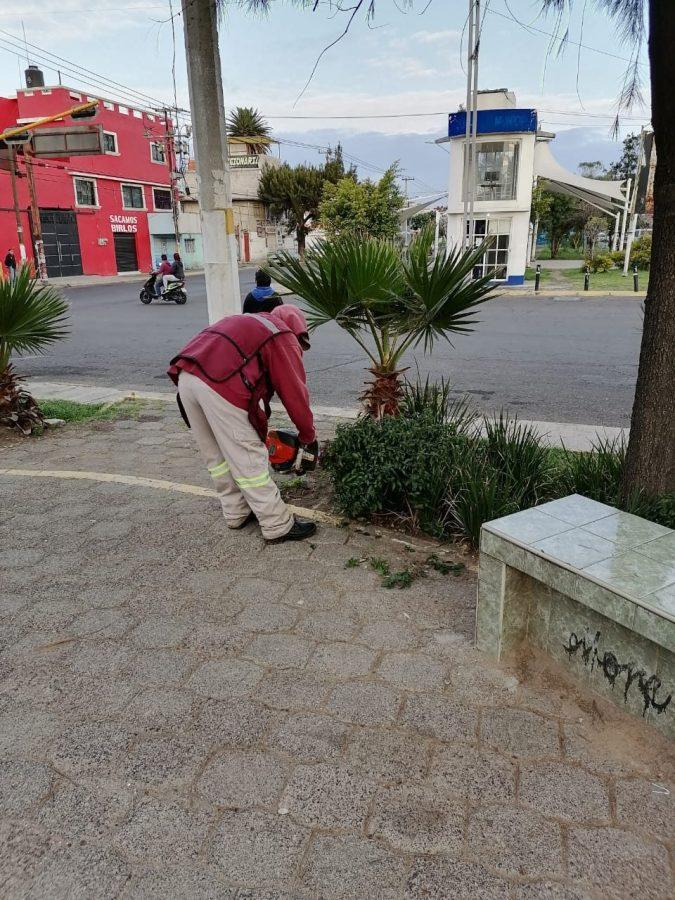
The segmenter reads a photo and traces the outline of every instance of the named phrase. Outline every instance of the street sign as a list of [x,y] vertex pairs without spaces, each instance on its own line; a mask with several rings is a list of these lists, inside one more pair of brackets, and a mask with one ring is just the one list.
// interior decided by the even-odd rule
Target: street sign
[[259,164],[259,159],[258,155],[229,155],[229,165],[230,169],[235,169],[258,168]]
[[71,125],[51,128],[41,128],[33,132],[32,139],[33,156],[40,158],[56,158],[87,155],[95,155],[104,153],[102,125]]

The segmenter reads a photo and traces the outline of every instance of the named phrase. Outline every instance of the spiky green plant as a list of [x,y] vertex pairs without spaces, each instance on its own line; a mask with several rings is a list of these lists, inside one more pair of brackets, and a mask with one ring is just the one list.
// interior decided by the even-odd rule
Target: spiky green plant
[[452,334],[469,333],[476,322],[475,308],[495,294],[489,276],[473,279],[474,267],[485,251],[486,245],[470,251],[457,250],[431,258],[433,231],[424,229],[406,250],[387,240],[350,238],[321,242],[301,260],[287,252],[281,252],[265,267],[277,281],[304,301],[309,325],[312,329],[333,320],[358,343],[370,361],[374,380],[368,384],[362,398],[367,412],[374,417],[397,413],[402,394],[400,362],[407,350],[420,345],[428,352],[439,338],[449,340]]
[[270,142],[271,128],[260,111],[252,107],[235,107],[227,118],[227,131],[229,136],[242,139],[246,144],[249,153],[262,155],[270,153]]
[[0,281],[0,425],[15,427],[28,434],[36,424],[41,424],[42,418],[36,403],[27,391],[21,387],[21,379],[9,361],[13,353],[41,353],[49,345],[67,336],[66,324],[68,305],[55,288],[40,281],[31,272],[29,266],[23,266],[13,281]]

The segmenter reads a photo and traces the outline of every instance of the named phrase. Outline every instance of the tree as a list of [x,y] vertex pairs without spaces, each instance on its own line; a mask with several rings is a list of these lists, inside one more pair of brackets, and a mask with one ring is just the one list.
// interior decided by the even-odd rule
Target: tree
[[262,171],[258,190],[259,198],[270,205],[272,213],[276,215],[287,215],[289,232],[295,230],[299,255],[304,255],[307,236],[310,222],[317,219],[325,181],[325,172],[324,168],[305,165],[291,166],[286,163],[278,167],[269,167]]
[[597,241],[601,234],[607,233],[609,226],[608,220],[601,216],[593,215],[585,222],[583,233],[587,243],[590,259],[593,260],[595,255],[595,249]]
[[250,138],[246,143],[248,153],[252,155],[262,155],[270,153],[270,142],[271,128],[260,112],[252,107],[236,107],[227,119],[227,132],[229,137]]
[[17,428],[28,435],[34,426],[42,423],[42,415],[35,401],[27,391],[21,387],[22,378],[16,373],[10,361],[12,353],[41,353],[49,345],[67,336],[66,319],[68,304],[51,285],[44,284],[32,275],[29,266],[22,266],[14,280],[0,280],[0,424]]
[[589,178],[601,179],[606,177],[606,170],[604,165],[599,159],[594,161],[579,162],[577,167],[580,175]]
[[362,398],[367,412],[377,418],[385,414],[396,414],[402,390],[399,365],[404,352],[422,343],[425,350],[431,349],[435,340],[456,333],[469,333],[476,321],[473,315],[476,306],[492,297],[494,290],[490,276],[471,278],[474,267],[485,251],[487,243],[471,251],[451,250],[447,256],[439,253],[432,261],[433,229],[429,228],[417,235],[407,249],[382,239],[353,237],[322,242],[301,260],[286,252],[278,254],[277,260],[265,268],[281,284],[304,301],[311,329],[333,320],[351,335],[369,359],[374,380],[368,384]]
[[404,205],[404,198],[396,183],[397,165],[393,164],[376,184],[369,180],[358,182],[349,175],[341,179],[335,184],[328,181],[324,184],[323,196],[319,209],[319,215],[322,226],[330,238],[350,236],[359,236],[392,239],[399,235],[400,227],[398,212]]
[[579,205],[576,200],[565,195],[545,192],[540,201],[540,222],[548,236],[550,245],[551,259],[556,259],[563,241],[574,228],[578,228],[580,224],[580,216]]
[[635,178],[638,162],[640,143],[640,133],[628,134],[624,140],[622,154],[619,160],[610,166],[607,173],[607,177],[613,180],[626,180],[629,178]]

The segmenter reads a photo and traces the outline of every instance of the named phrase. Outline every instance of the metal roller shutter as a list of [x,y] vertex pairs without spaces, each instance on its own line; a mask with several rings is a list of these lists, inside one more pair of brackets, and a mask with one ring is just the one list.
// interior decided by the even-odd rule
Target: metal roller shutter
[[114,233],[114,243],[116,262],[118,272],[138,271],[138,262],[136,248],[136,239],[134,234]]

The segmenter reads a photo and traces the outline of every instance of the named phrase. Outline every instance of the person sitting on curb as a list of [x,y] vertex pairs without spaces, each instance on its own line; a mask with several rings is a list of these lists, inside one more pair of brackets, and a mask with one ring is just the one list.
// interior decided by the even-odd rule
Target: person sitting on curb
[[283,303],[282,298],[271,288],[271,277],[267,273],[260,269],[258,269],[255,274],[256,287],[252,291],[248,293],[244,301],[243,310],[244,314],[262,312],[267,313],[271,312]]
[[299,432],[300,454],[296,461],[302,470],[315,467],[318,447],[301,354],[310,347],[306,321],[297,306],[285,305],[266,313],[232,315],[218,321],[197,334],[171,361],[168,374],[178,389],[178,404],[184,419],[191,428],[219,496],[227,526],[239,530],[257,518],[264,538],[271,543],[305,539],[316,532],[316,523],[296,518],[282,499],[278,487],[270,476],[266,439],[271,396],[276,392]]

